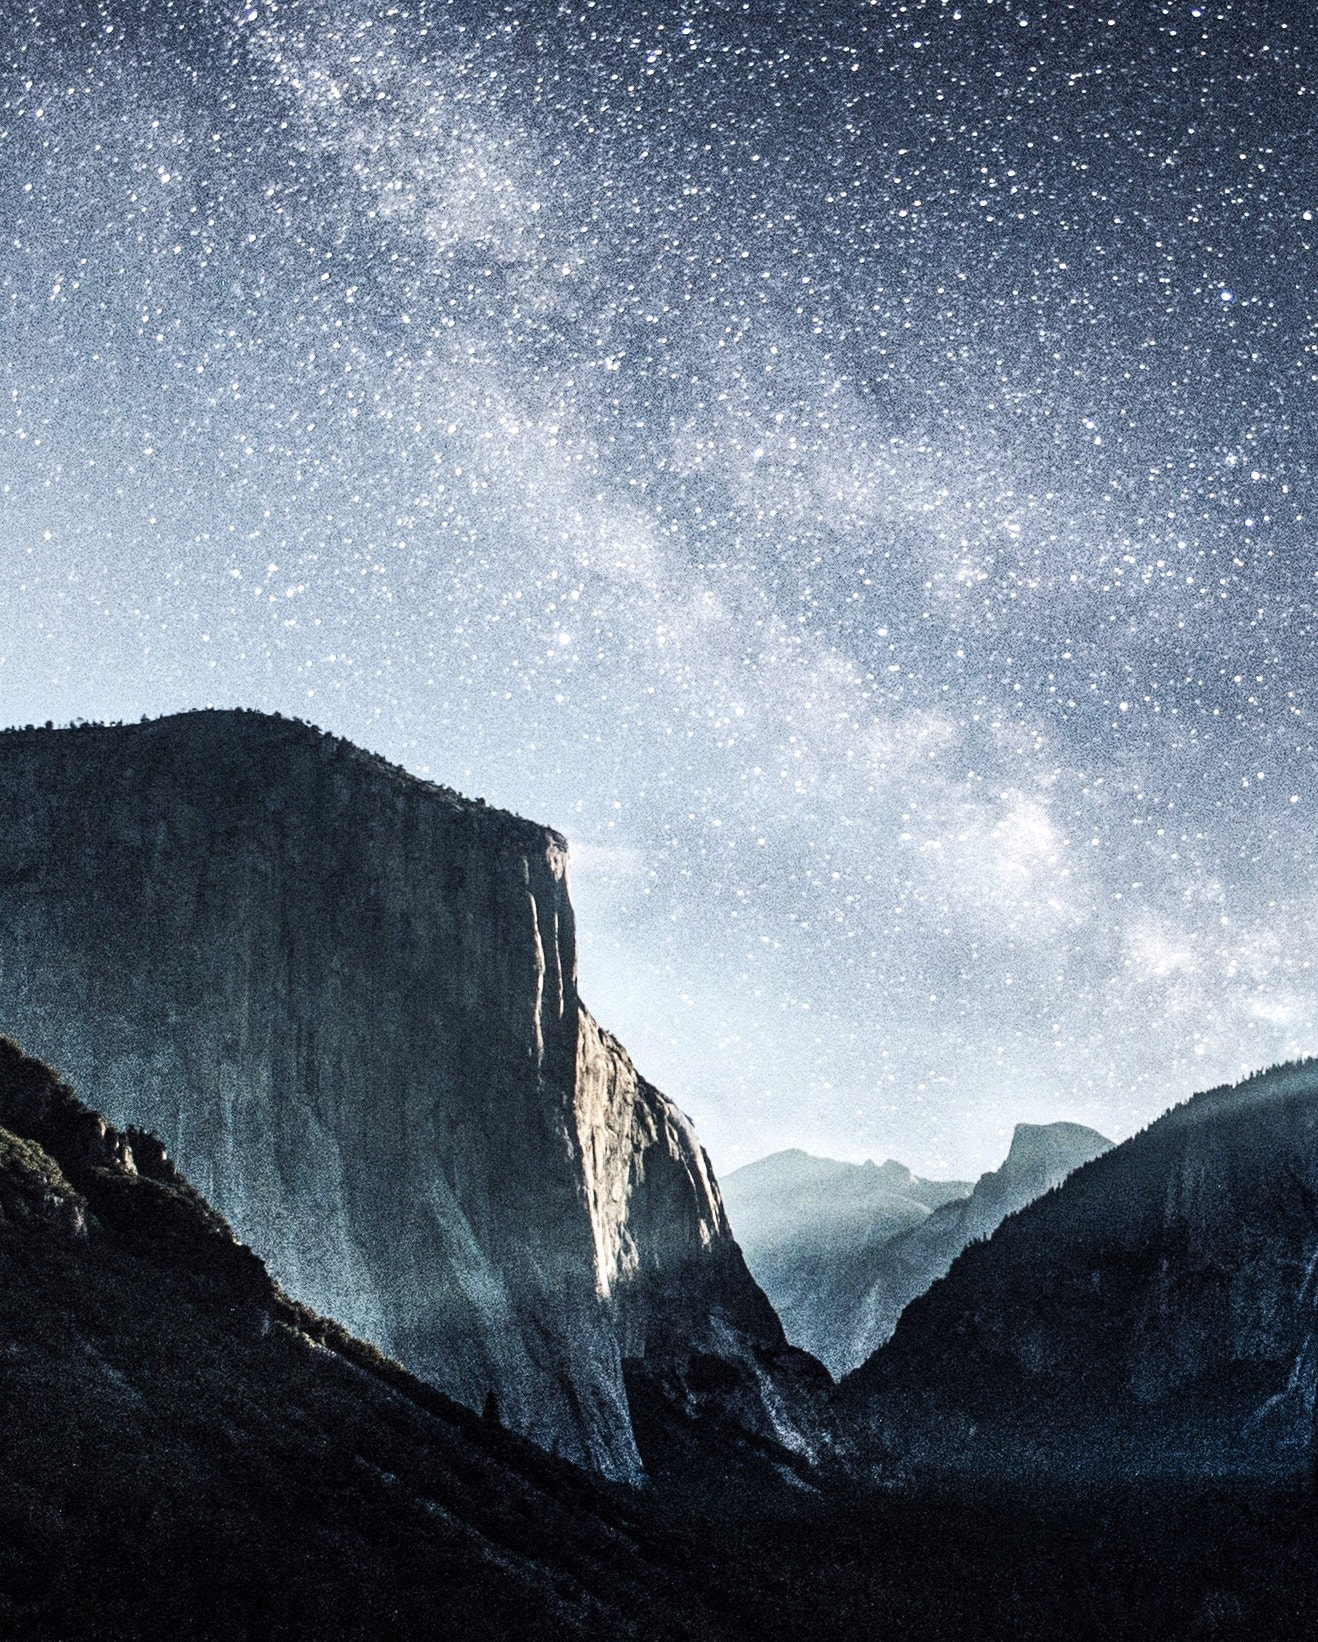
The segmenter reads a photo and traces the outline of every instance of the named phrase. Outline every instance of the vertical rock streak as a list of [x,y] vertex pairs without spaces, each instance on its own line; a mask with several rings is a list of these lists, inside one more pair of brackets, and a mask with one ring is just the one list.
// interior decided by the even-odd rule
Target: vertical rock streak
[[749,1273],[731,1233],[713,1171],[688,1118],[636,1071],[624,1048],[582,1008],[579,1012],[576,1117],[596,1257],[597,1291],[608,1307],[625,1366],[631,1375],[644,1375],[689,1416],[714,1418],[813,1460],[830,1440],[819,1408],[829,1377],[814,1359],[788,1345],[773,1309]]

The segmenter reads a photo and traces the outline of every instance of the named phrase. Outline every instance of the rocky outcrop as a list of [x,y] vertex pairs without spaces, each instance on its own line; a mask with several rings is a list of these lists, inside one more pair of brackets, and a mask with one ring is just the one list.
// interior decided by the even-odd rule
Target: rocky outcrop
[[882,1268],[883,1250],[893,1239],[923,1224],[932,1212],[969,1194],[970,1183],[921,1180],[899,1162],[851,1164],[790,1149],[759,1160],[726,1176],[721,1186],[733,1230],[751,1271],[777,1310],[788,1338],[823,1361],[836,1376],[856,1367],[867,1353],[857,1348],[860,1308]]
[[14,1638],[183,1636],[227,1641],[256,1636],[363,1638],[706,1637],[719,1634],[683,1564],[633,1498],[606,1486],[452,1402],[279,1291],[254,1255],[175,1169],[151,1136],[111,1127],[43,1067],[0,1038],[0,1574],[0,1634]]
[[1318,1064],[1283,1067],[1193,1098],[1133,1139],[1097,1158],[962,1253],[946,1276],[905,1310],[890,1342],[844,1383],[839,1397],[853,1428],[867,1435],[877,1462],[955,1471],[1079,1473],[1104,1477],[1264,1474],[1307,1471],[1311,1465],[1318,1372]]
[[905,1308],[944,1274],[969,1243],[989,1237],[1004,1220],[1059,1184],[1074,1170],[1109,1149],[1112,1143],[1094,1130],[1066,1121],[1043,1125],[1017,1124],[1007,1156],[1000,1168],[982,1175],[967,1197],[941,1205],[920,1224],[894,1237],[878,1251],[850,1305],[851,1328],[838,1353],[843,1374],[857,1367],[890,1338]]
[[[675,1110],[635,1078],[597,1078],[598,1031],[579,1008],[564,840],[554,832],[414,778],[312,727],[245,712],[203,712],[137,725],[0,735],[0,1026],[91,1089],[116,1124],[154,1130],[188,1177],[293,1292],[461,1402],[480,1409],[492,1391],[506,1425],[613,1478],[639,1476],[617,1329],[632,1343],[689,1327],[705,1342],[716,1318],[700,1320],[697,1300],[665,1300],[651,1320],[640,1296],[684,1295],[682,1273],[720,1274],[725,1309],[763,1304],[730,1243],[704,1159]],[[693,1189],[670,1191],[664,1171],[632,1155],[653,1126],[662,1152]],[[605,1085],[617,1140],[599,1130],[592,1091]]]

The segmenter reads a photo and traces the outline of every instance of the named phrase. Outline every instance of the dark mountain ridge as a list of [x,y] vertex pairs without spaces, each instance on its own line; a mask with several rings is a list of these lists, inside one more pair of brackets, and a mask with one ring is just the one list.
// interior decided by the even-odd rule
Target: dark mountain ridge
[[968,1243],[990,1237],[1003,1220],[1061,1182],[1070,1172],[1110,1147],[1112,1142],[1085,1126],[1062,1121],[1043,1125],[1017,1124],[1004,1164],[980,1177],[968,1195],[937,1207],[926,1220],[893,1237],[878,1253],[850,1302],[851,1331],[844,1348],[847,1372],[861,1364],[890,1337],[905,1308],[945,1273]]
[[409,1636],[704,1637],[717,1627],[683,1577],[681,1558],[625,1489],[606,1485],[470,1412],[282,1293],[257,1258],[174,1168],[154,1136],[107,1125],[46,1068],[0,1038],[0,1514],[0,1632],[14,1638]]
[[844,1382],[838,1400],[878,1462],[982,1475],[1052,1473],[1115,1476],[1305,1475],[1311,1466],[1318,1356],[1318,1061],[1281,1066],[1193,1097],[1004,1221],[990,1239],[968,1246],[945,1277],[906,1309],[890,1342]]

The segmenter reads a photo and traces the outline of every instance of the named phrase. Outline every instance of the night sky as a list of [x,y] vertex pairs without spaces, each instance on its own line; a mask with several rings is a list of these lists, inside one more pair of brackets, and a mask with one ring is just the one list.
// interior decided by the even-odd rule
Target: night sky
[[648,1074],[690,1111],[721,1170],[786,1144],[968,1175],[1000,1159],[1014,1121],[1074,1118],[1120,1139],[1191,1090],[1318,1047],[1315,702],[1318,64],[1306,5],[895,3],[507,4],[0,4],[0,722],[130,719],[206,703],[255,705],[316,721],[438,780],[560,826],[571,838],[584,996]]

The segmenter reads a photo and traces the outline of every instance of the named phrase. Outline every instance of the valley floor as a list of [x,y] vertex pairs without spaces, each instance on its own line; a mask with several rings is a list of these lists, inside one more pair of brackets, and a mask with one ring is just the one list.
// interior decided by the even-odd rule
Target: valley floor
[[674,1526],[700,1561],[708,1606],[735,1636],[781,1642],[846,1642],[889,1637],[906,1642],[1186,1642],[1200,1638],[1287,1638],[1318,1635],[1318,1497],[1308,1491],[1281,1492],[1255,1486],[1203,1488],[1143,1487],[1078,1495],[1000,1488],[908,1488],[850,1493],[800,1508]]
[[732,1642],[1130,1642],[1196,1642],[1199,1638],[1284,1639],[1318,1636],[1318,1486],[1276,1481],[1160,1482],[1114,1485],[909,1480],[875,1488],[838,1481],[814,1491],[789,1482],[747,1443],[701,1441],[640,1385],[628,1383],[642,1451],[656,1485],[647,1495],[653,1518],[669,1541],[668,1565],[690,1571],[683,1605],[706,1614],[716,1636]]

